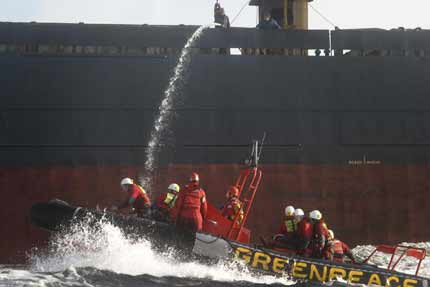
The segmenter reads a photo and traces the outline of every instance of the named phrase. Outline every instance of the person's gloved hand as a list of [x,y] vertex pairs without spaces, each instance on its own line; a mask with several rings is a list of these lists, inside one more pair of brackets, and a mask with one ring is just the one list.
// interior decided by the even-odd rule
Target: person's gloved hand
[[281,234],[275,234],[277,235],[273,235],[272,240],[275,240],[276,241],[282,238],[284,236]]

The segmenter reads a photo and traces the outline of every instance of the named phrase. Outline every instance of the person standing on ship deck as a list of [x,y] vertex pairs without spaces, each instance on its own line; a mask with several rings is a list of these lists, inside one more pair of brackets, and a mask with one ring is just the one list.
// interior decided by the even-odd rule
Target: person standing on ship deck
[[[255,27],[262,30],[278,30],[282,29],[281,27],[276,20],[272,18],[270,12],[266,11],[264,14],[263,20]],[[262,49],[257,49],[257,54],[266,55],[271,55],[275,53],[276,52],[272,49],[266,48],[260,48]]]
[[225,13],[224,7],[223,9],[217,0],[217,2],[215,3],[214,12],[214,22],[219,25],[216,27],[229,28],[230,28],[230,23],[229,18]]
[[[218,1],[215,3],[214,12],[214,20],[215,24],[219,24],[214,27],[219,28],[229,29],[230,27],[230,22],[229,17],[225,14],[225,10],[221,6]],[[219,54],[226,54],[224,55],[230,54],[230,49],[228,48],[219,48]]]
[[276,30],[281,29],[281,27],[275,19],[273,19],[269,11],[266,11],[264,14],[263,20],[256,26],[256,28],[264,30]]

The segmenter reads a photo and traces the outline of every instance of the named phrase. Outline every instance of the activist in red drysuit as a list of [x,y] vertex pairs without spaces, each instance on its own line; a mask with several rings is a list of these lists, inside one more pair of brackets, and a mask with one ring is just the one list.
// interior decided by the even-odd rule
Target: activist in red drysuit
[[350,259],[354,264],[355,262],[355,258],[351,250],[347,244],[335,238],[334,239],[334,234],[332,230],[329,230],[329,239],[328,243],[326,247],[326,252],[325,257],[328,258],[333,261],[342,263],[345,262],[345,256]]
[[296,236],[296,232],[297,228],[294,214],[295,210],[293,206],[287,206],[284,211],[282,218],[281,224],[279,228],[278,234],[273,237],[274,242],[273,243],[276,247],[280,248],[284,248],[292,250],[296,250],[296,244],[297,246],[296,240],[297,240]]
[[328,229],[326,224],[323,219],[322,219],[313,224],[313,233],[311,241],[312,253],[312,257],[315,258],[323,258],[328,259],[323,252],[327,242],[328,236]]
[[180,190],[180,185],[173,183],[168,186],[168,191],[160,195],[157,199],[153,207],[153,211],[152,216],[155,220],[168,222],[171,221],[171,214],[175,206],[176,202],[178,198],[178,194]]
[[292,237],[296,232],[296,224],[294,220],[295,219],[294,215],[292,216],[283,216],[283,219],[280,227],[278,233],[288,237]]
[[131,206],[133,207],[134,211],[139,217],[143,217],[148,213],[151,203],[149,198],[145,190],[140,186],[134,183],[132,179],[128,178],[124,178],[121,182],[121,186],[122,190],[128,192],[129,196],[127,200],[114,209],[122,209]]
[[309,219],[305,217],[301,220],[301,221],[297,223],[297,230],[296,235],[297,241],[296,252],[298,255],[305,256],[310,256],[312,252],[310,248],[309,247],[312,237],[313,233],[313,227]]
[[296,250],[296,232],[297,228],[295,217],[295,208],[290,205],[284,208],[284,214],[282,215],[281,224],[278,230],[278,233],[274,235],[270,241],[266,241],[263,239],[265,245],[270,248],[276,248],[292,250]]
[[231,186],[226,194],[227,201],[224,205],[221,212],[223,217],[225,217],[228,219],[233,221],[236,217],[239,212],[238,220],[239,224],[242,221],[243,217],[243,213],[242,204],[238,197],[239,197],[239,191],[237,187],[233,186]]
[[197,173],[193,173],[190,178],[189,184],[185,186],[184,192],[181,192],[178,199],[177,204],[176,213],[175,211],[176,225],[179,227],[188,229],[195,232],[197,231],[201,231],[203,226],[203,221],[206,216],[207,210],[207,205],[205,192],[199,185],[199,177]]
[[337,239],[332,240],[333,252],[333,261],[338,262],[344,262],[345,256],[351,259],[352,263],[355,263],[355,259],[348,245],[341,241]]
[[322,217],[322,213],[317,210],[315,210],[310,213],[311,222],[313,226],[312,235],[310,246],[312,253],[311,258],[323,259],[322,258],[328,259],[325,255],[325,248],[329,238],[329,232],[327,226]]

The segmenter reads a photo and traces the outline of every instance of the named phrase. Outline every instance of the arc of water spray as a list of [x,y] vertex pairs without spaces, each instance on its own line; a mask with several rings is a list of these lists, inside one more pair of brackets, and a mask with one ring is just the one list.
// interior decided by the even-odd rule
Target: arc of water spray
[[158,113],[156,117],[147,148],[145,152],[146,159],[145,163],[143,176],[139,178],[141,185],[150,190],[152,183],[152,175],[157,166],[156,159],[160,149],[163,145],[163,136],[167,130],[173,115],[173,108],[175,105],[179,90],[184,83],[183,79],[191,61],[191,49],[195,43],[201,36],[206,29],[210,27],[209,25],[199,27],[187,41],[181,52],[179,59],[175,68],[173,74],[170,78],[168,86],[164,93],[163,99],[158,109]]

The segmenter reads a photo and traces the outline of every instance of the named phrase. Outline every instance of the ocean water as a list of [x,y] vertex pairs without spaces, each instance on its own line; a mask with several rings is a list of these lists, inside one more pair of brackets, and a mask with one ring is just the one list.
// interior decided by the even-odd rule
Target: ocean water
[[77,226],[67,233],[55,235],[50,241],[49,247],[43,250],[33,250],[28,254],[28,264],[17,266],[0,266],[0,286],[142,286],[258,286],[267,285],[280,286],[291,285],[295,283],[284,278],[254,274],[248,270],[241,264],[229,262],[220,262],[211,266],[192,261],[186,262],[178,261],[172,251],[167,249],[161,253],[154,251],[150,243],[145,240],[136,241],[128,238],[116,227],[108,223],[101,223],[99,227]]
[[[162,253],[154,250],[148,241],[127,238],[120,229],[108,223],[100,222],[99,226],[87,226],[83,224],[75,227],[66,233],[60,233],[52,236],[48,248],[41,250],[35,249],[29,252],[27,265],[6,265],[0,266],[0,286],[145,286],[222,286],[226,287],[241,286],[287,286],[296,285],[294,281],[285,278],[254,273],[239,263],[227,262],[221,262],[211,265],[207,265],[193,261],[184,262],[177,260],[172,250],[166,249]],[[374,246],[357,246],[353,251],[358,258],[365,258],[372,251]],[[413,274],[416,266],[414,259],[408,259],[397,270]],[[389,256],[379,253],[370,263],[383,267],[389,264]],[[429,276],[423,272],[430,270],[430,263],[427,258],[424,262],[422,276]],[[417,247],[430,248],[430,243],[418,243]]]
[[236,280],[224,281],[213,278],[186,277],[168,276],[159,277],[148,274],[133,275],[89,267],[79,267],[81,268],[70,267],[63,271],[53,272],[39,272],[31,271],[24,267],[16,267],[2,266],[0,269],[0,286],[50,286],[54,287],[61,286],[110,286],[115,287],[119,286],[132,287],[136,286],[145,287],[145,286],[152,287],[175,286],[181,287],[188,286],[198,286],[202,287],[209,286],[229,287],[254,286],[286,286],[278,282],[273,282],[261,283],[259,279],[257,282]]

